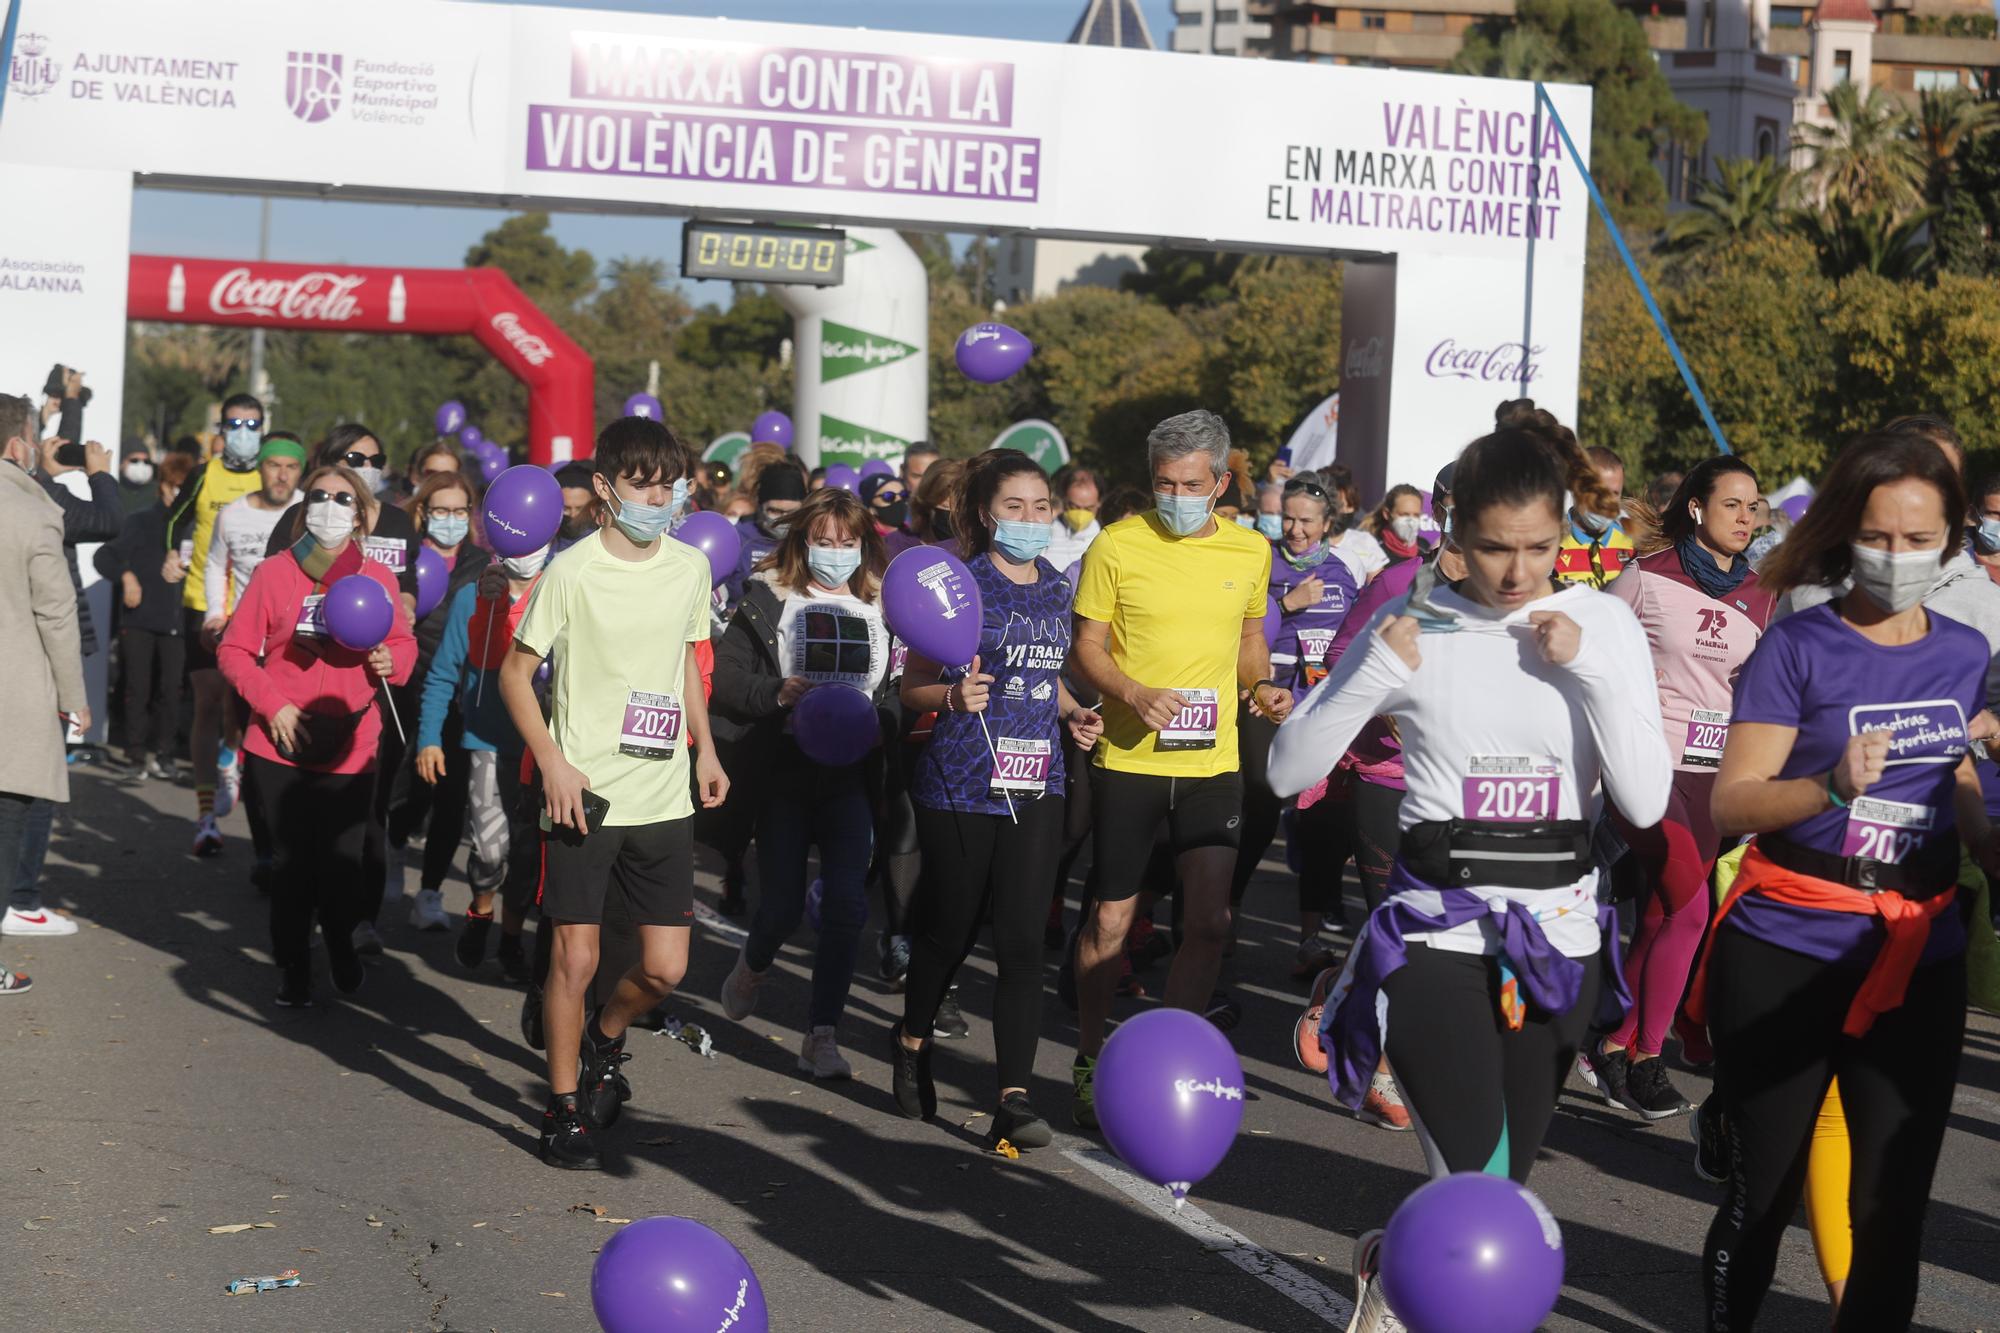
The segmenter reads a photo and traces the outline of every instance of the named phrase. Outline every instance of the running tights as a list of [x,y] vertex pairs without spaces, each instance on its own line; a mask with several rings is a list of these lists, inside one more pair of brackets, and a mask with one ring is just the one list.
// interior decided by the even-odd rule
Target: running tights
[[1276,733],[1277,725],[1250,710],[1246,704],[1240,707],[1238,722],[1239,764],[1243,779],[1242,814],[1231,895],[1232,907],[1242,902],[1249,884],[1278,830],[1283,803],[1269,787],[1267,775],[1268,754]]
[[1525,1183],[1543,1140],[1559,1093],[1595,1007],[1601,969],[1597,957],[1584,958],[1584,983],[1576,1004],[1566,1012],[1552,1015],[1531,1007],[1520,1030],[1509,1030],[1498,1008],[1499,958],[1412,944],[1406,965],[1389,976],[1384,987],[1389,1003],[1386,1052],[1422,1140],[1433,1177],[1460,1171],[1481,1171]]
[[270,926],[274,959],[284,968],[309,965],[310,930],[316,917],[334,953],[346,947],[364,891],[364,842],[375,785],[374,773],[334,774],[311,771],[248,754],[245,761],[256,774],[254,788],[273,834],[275,861],[270,898]]
[[1621,1026],[1609,1035],[1610,1044],[1648,1056],[1659,1055],[1683,997],[1711,909],[1708,880],[1721,842],[1709,811],[1714,772],[1675,772],[1666,811],[1658,826],[1637,831],[1620,819],[1618,832],[1645,868],[1648,891],[1630,950],[1625,957],[1625,980],[1635,999]]
[[1880,1016],[1862,1038],[1843,1037],[1842,1021],[1866,973],[1822,962],[1725,927],[1716,933],[1708,966],[1709,1031],[1717,1057],[1716,1093],[1725,1110],[1730,1168],[1729,1188],[1708,1233],[1703,1268],[1708,1329],[1731,1333],[1752,1328],[1774,1271],[1780,1241],[1802,1193],[1813,1130],[1831,1079],[1837,1075],[1851,1142],[1852,1263],[1834,1329],[1846,1331],[1907,1328],[1916,1300],[1922,1224],[1954,1090],[1965,1021],[1966,973],[1964,956],[1917,967],[1900,1007]]
[[1383,900],[1400,839],[1399,818],[1403,789],[1352,779],[1343,795],[1333,792],[1298,815],[1293,829],[1301,844],[1300,909],[1328,914],[1338,913],[1344,868],[1350,858],[1356,864],[1367,909],[1372,912]]
[[1048,906],[1043,894],[1060,852],[1064,804],[1058,796],[1018,802],[1018,826],[1006,816],[954,812],[915,807],[924,872],[914,914],[915,931],[905,997],[904,1030],[913,1037],[928,1038],[939,1005],[956,972],[975,945],[990,902],[998,975],[993,1012],[998,1088],[1026,1088],[1032,1071],[1040,1024],[1043,977],[1043,930]]

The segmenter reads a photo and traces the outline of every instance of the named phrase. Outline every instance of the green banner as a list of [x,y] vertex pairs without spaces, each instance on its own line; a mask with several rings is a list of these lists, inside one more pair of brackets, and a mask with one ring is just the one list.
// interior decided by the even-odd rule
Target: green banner
[[749,434],[740,430],[719,435],[707,445],[702,454],[703,460],[721,462],[735,472],[741,457],[748,451],[752,444]]
[[913,345],[824,319],[821,326],[820,354],[822,383],[829,383],[844,377],[901,361],[915,354],[918,349]]
[[875,244],[860,239],[850,234],[846,240],[846,255],[850,257],[877,248]]
[[1047,473],[1051,474],[1071,461],[1070,451],[1060,430],[1051,423],[1041,419],[1027,419],[1006,428],[989,444],[989,449],[1011,448],[1028,455]]
[[820,418],[818,447],[820,467],[842,462],[856,467],[872,459],[895,461],[902,457],[910,442],[895,436],[823,414]]

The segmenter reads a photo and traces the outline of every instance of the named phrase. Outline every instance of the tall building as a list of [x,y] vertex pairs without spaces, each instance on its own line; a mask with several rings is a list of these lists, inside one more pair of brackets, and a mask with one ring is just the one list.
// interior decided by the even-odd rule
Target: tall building
[[[1687,202],[1716,161],[1729,158],[1784,158],[1789,152],[1797,92],[1796,75],[1783,59],[1766,50],[1771,0],[1686,0],[1682,49],[1655,50],[1661,68],[1678,99],[1703,114],[1709,127],[1706,142],[1692,154],[1675,147],[1666,150],[1660,163],[1672,202]],[[1866,16],[1865,0],[1828,0],[1858,6]]]
[[1282,0],[1172,0],[1176,25],[1171,37],[1171,50],[1176,52],[1238,56],[1269,56],[1276,53],[1271,49],[1273,13],[1286,6]]

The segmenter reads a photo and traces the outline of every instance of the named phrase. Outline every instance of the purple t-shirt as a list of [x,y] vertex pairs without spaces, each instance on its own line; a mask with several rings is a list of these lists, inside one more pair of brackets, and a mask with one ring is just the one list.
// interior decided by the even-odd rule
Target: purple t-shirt
[[1019,585],[1000,572],[991,559],[981,556],[967,561],[982,598],[983,618],[979,651],[982,672],[993,677],[983,728],[980,715],[944,712],[937,714],[930,741],[919,756],[911,787],[913,800],[930,809],[1006,816],[1009,794],[1016,804],[1042,795],[1061,796],[1065,787],[1058,684],[1071,642],[1072,585],[1045,560],[1035,561],[1036,583]]
[[1280,601],[1308,578],[1318,577],[1324,585],[1319,602],[1295,611],[1282,611],[1279,632],[1271,646],[1272,678],[1299,698],[1328,673],[1333,642],[1359,595],[1358,585],[1350,567],[1321,545],[1318,563],[1300,568],[1289,561],[1281,543],[1274,543],[1269,589],[1271,598]]
[[[1898,647],[1875,644],[1844,623],[1832,602],[1774,621],[1742,668],[1734,694],[1733,723],[1755,722],[1797,728],[1796,740],[1778,777],[1788,779],[1824,774],[1835,766],[1852,735],[1875,729],[1891,732],[1891,753],[1883,778],[1844,810],[1833,807],[1780,831],[1791,842],[1836,855],[1904,863],[1917,847],[1956,836],[1956,768],[1967,750],[1969,721],[1982,706],[1989,652],[1982,634],[1932,610],[1924,638]],[[1751,896],[1733,906],[1728,920],[1759,939],[1830,962],[1866,964],[1874,957],[1883,933],[1874,917],[1794,907]],[[1965,947],[1962,921],[1949,910],[1934,921],[1925,959],[1948,957]]]

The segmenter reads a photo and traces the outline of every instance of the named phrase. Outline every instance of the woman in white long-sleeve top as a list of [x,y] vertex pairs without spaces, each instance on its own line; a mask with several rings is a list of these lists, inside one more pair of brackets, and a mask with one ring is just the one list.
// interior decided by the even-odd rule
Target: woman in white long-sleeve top
[[[1652,825],[1663,815],[1672,777],[1647,642],[1629,607],[1587,586],[1559,588],[1550,579],[1563,532],[1566,497],[1607,516],[1617,509],[1570,432],[1527,401],[1502,408],[1497,431],[1468,446],[1455,465],[1453,527],[1469,572],[1456,587],[1435,587],[1413,614],[1409,598],[1391,603],[1279,731],[1270,756],[1270,784],[1283,796],[1307,787],[1371,717],[1389,715],[1400,732],[1408,790],[1400,810],[1401,841],[1386,900],[1370,917],[1326,1006],[1323,1036],[1340,1099],[1358,1106],[1383,1049],[1377,995],[1388,996],[1387,1052],[1435,1174],[1476,1170],[1524,1181],[1537,1155],[1560,1087],[1605,988],[1622,993],[1609,914],[1590,855],[1590,830],[1601,809],[1600,782],[1635,825]],[[1367,1234],[1356,1252],[1365,1308],[1383,1305],[1374,1283],[1378,1233]]]

